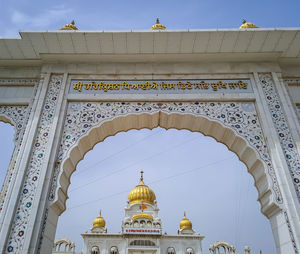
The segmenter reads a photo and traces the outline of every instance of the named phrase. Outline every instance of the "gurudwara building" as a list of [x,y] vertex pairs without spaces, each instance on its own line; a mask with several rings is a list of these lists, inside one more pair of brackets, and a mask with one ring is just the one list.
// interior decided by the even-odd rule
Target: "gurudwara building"
[[108,234],[105,225],[105,221],[101,214],[94,220],[92,228],[89,233],[82,234],[84,241],[83,253],[87,253],[98,254],[102,253],[113,254],[135,254],[139,253],[152,254],[168,253],[169,254],[181,253],[194,254],[202,254],[201,242],[204,237],[196,234],[192,227],[192,223],[185,216],[180,223],[180,228],[177,235],[170,235],[162,234],[162,222],[158,215],[159,210],[156,199],[155,193],[144,183],[142,175],[139,184],[129,192],[127,205],[125,208],[125,216],[122,222],[122,232],[118,234]]
[[[35,254],[48,254],[52,252],[59,216],[67,209],[66,204],[71,175],[75,172],[77,164],[96,144],[117,133],[133,129],[174,128],[180,130],[185,129],[206,135],[225,145],[246,165],[248,172],[253,177],[261,213],[269,220],[278,254],[300,254],[300,28],[260,28],[244,20],[240,28],[170,31],[157,20],[150,31],[82,31],[72,22],[58,30],[50,31],[21,31],[19,38],[0,38],[0,121],[11,124],[15,129],[14,143],[15,147],[0,194],[0,253]],[[130,193],[120,234],[107,234],[103,217],[97,218],[91,231],[83,235],[85,253],[112,254],[130,252],[170,254],[202,254],[201,243],[203,237],[195,234],[190,222],[184,217],[177,236],[162,235],[162,226],[154,193],[142,182]],[[229,252],[234,252],[234,248],[223,242],[216,242],[209,250],[214,254],[220,247]],[[56,245],[66,244],[66,250],[73,250],[75,244],[62,238]]]
[[[155,194],[144,182],[142,170],[139,184],[131,190],[128,196],[127,206],[125,208],[125,216],[122,222],[122,231],[119,233],[108,233],[106,227],[106,222],[100,213],[98,217],[93,221],[93,227],[85,233],[81,234],[84,242],[83,249],[80,253],[87,254],[180,254],[202,254],[207,252],[202,250],[202,241],[205,237],[195,233],[192,227],[192,222],[186,217],[186,213],[179,223],[178,235],[174,235],[162,234],[162,222],[158,214],[159,210]],[[60,239],[55,242],[52,254],[68,254],[75,253],[75,244],[66,239]],[[227,243],[222,241],[218,241],[209,248],[210,254],[217,254],[222,253],[231,254],[235,254],[235,248]],[[250,248],[245,245],[245,253],[250,254]]]

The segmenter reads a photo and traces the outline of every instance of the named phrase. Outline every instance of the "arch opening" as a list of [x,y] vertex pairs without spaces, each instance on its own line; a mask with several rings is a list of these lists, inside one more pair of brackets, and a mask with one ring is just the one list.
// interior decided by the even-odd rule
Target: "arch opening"
[[[118,133],[117,136],[111,137],[107,139],[96,146],[91,152],[87,154],[84,160],[78,165],[78,169],[72,177],[72,184],[69,191],[70,199],[68,205],[67,213],[62,216],[59,223],[59,228],[64,226],[63,221],[72,214],[74,215],[80,213],[80,214],[85,213],[87,217],[87,215],[90,211],[94,210],[94,216],[97,216],[97,211],[102,208],[102,214],[107,222],[108,232],[118,232],[119,230],[120,224],[123,218],[122,216],[123,214],[122,209],[126,202],[127,196],[130,191],[129,189],[124,193],[123,198],[117,198],[109,194],[119,193],[119,189],[115,189],[109,185],[114,185],[118,186],[122,184],[121,190],[126,190],[126,186],[133,187],[136,185],[139,177],[139,171],[142,166],[145,173],[145,183],[154,190],[157,196],[158,207],[160,208],[160,215],[164,212],[168,214],[171,213],[177,213],[178,217],[173,224],[176,227],[171,230],[166,224],[171,218],[169,216],[162,218],[162,224],[163,228],[167,229],[167,233],[176,233],[178,228],[179,222],[182,218],[184,209],[187,209],[187,216],[193,221],[193,226],[197,233],[203,234],[208,237],[212,233],[207,231],[207,228],[204,229],[203,225],[197,223],[195,217],[195,213],[193,214],[193,210],[197,210],[194,204],[196,202],[203,202],[203,206],[204,207],[197,211],[202,221],[207,220],[205,216],[200,216],[201,211],[202,210],[209,210],[213,208],[206,204],[201,196],[193,198],[191,195],[187,196],[178,196],[172,191],[174,190],[171,186],[179,183],[187,183],[188,179],[194,177],[199,179],[199,184],[202,185],[203,183],[200,179],[198,174],[199,170],[190,173],[186,179],[180,176],[167,180],[156,183],[153,182],[153,174],[151,178],[151,173],[148,166],[142,165],[138,167],[133,166],[123,174],[121,178],[114,175],[109,178],[104,179],[94,183],[88,184],[90,186],[92,185],[94,188],[93,194],[90,192],[85,192],[86,188],[76,189],[77,184],[81,184],[86,183],[85,180],[84,175],[89,174],[89,178],[93,179],[97,176],[91,173],[90,165],[94,165],[95,161],[90,161],[91,157],[90,158],[89,154],[94,153],[94,157],[95,156],[105,150],[105,149],[102,143],[106,143],[115,139],[129,135],[132,133],[138,134],[140,131],[133,130],[126,133]],[[227,150],[229,155],[233,155],[225,146],[216,142],[211,138],[205,137],[198,133],[186,131],[183,130],[179,131],[173,129],[166,131],[164,129],[160,129],[162,130],[157,136],[161,137],[161,136],[165,135],[170,132],[173,133],[190,133],[192,136],[187,139],[196,144],[203,146],[202,139],[194,139],[193,136],[201,136],[208,141],[206,143],[214,143],[223,150]],[[186,207],[185,205],[178,209],[176,208],[175,204],[167,206],[165,204],[165,199],[159,195],[161,191],[159,191],[158,186],[166,184],[169,186],[165,195],[170,196],[176,196],[174,203],[176,203],[178,199],[189,199],[188,205]],[[172,171],[168,171],[165,163],[163,164],[154,163],[154,159],[152,156],[151,163],[152,167],[156,168],[160,167],[162,169],[159,171],[155,170],[156,174],[162,176],[166,174],[162,172],[167,170],[168,174],[173,175],[174,168],[170,169]],[[251,207],[258,213],[259,209],[259,206],[255,199],[257,194],[256,190],[252,186],[254,181],[246,171],[244,165],[241,171],[250,181],[250,186],[253,190],[254,194],[254,202],[255,206]],[[89,200],[98,199],[94,197],[94,193],[98,193],[98,197],[101,198],[104,196],[111,196],[106,200],[101,199],[96,202],[94,202],[89,205],[81,207],[81,210],[73,207],[79,203],[84,203]],[[107,175],[106,171],[110,172],[106,166],[110,163],[108,162],[105,164],[99,164],[93,168],[96,174],[97,170],[100,170],[102,175]],[[209,183],[212,179],[212,188],[217,188],[217,186],[221,187],[222,194],[229,191],[218,185],[220,181],[210,178],[205,180]],[[214,202],[219,204],[218,210],[225,204],[218,199],[225,199],[226,196],[221,195],[213,197]],[[187,149],[190,151],[195,149],[195,145],[193,148],[184,148],[188,143],[184,143],[181,152],[176,152],[182,159],[187,155],[183,151]],[[91,223],[94,218],[92,214],[89,221],[88,219],[85,223],[85,227],[80,230],[78,230],[78,234],[88,229]],[[133,179],[133,182],[123,184],[122,180],[126,175],[130,173],[129,170],[135,171],[135,175],[131,174],[126,177],[126,180],[129,176],[129,178]],[[212,242],[210,238],[204,241],[208,244],[212,244],[211,243],[218,239],[225,239],[222,237],[218,238],[213,238]],[[116,226],[111,231],[112,217],[114,221],[119,222],[116,229]],[[191,166],[183,165],[188,163],[186,162],[179,167],[184,170],[190,169]],[[213,171],[215,173],[219,172],[218,178],[226,177],[225,172]],[[113,203],[120,203],[121,207],[111,206],[107,205],[108,202]],[[226,162],[222,162],[217,165],[223,171],[228,169],[222,165]],[[129,162],[123,159],[127,157],[125,156],[120,157],[121,161],[120,164],[125,164]],[[126,139],[128,140],[120,139],[126,144],[125,147],[131,143],[131,139]],[[120,218],[113,217],[111,213],[115,212],[113,211],[118,211]],[[151,133],[156,132],[161,128],[158,128],[151,131],[147,130],[141,130],[144,132]],[[167,148],[165,153],[161,157],[167,156],[172,150]],[[195,192],[195,188],[189,186],[187,193],[191,192]],[[209,170],[211,171],[213,167],[207,167],[202,169],[204,171]],[[228,224],[225,230],[234,230],[234,228],[230,228]],[[216,229],[214,226],[215,231],[223,231],[223,228]],[[237,163],[241,164],[235,155],[234,157]],[[179,140],[173,143],[179,144],[183,143]],[[207,163],[199,161],[200,166]],[[151,135],[150,137],[151,141],[156,135]],[[105,157],[111,153],[106,153],[101,157]],[[80,202],[78,198],[80,196],[84,196]],[[230,183],[227,178],[222,181]],[[114,149],[114,147],[110,146],[106,149]],[[136,156],[140,156],[140,153],[136,152]],[[203,193],[201,187],[201,191],[199,187],[199,193]],[[119,157],[114,157],[113,160],[119,159]],[[76,202],[74,202],[74,194],[76,197]],[[178,139],[174,135],[174,137],[170,139]],[[218,149],[214,152],[218,153],[220,151]],[[148,150],[144,150],[144,154],[148,152]],[[162,152],[159,148],[157,153]],[[206,153],[202,155],[206,158]],[[114,166],[113,169],[118,168],[117,166]],[[232,205],[228,201],[227,205]],[[212,214],[206,216],[211,216],[215,218]],[[199,153],[203,150],[198,149]],[[203,250],[207,251],[206,246]],[[154,179],[161,178],[157,176]],[[225,210],[222,215],[225,216]],[[97,148],[97,147],[101,146],[101,149]],[[120,147],[116,149],[116,150],[120,150]],[[196,159],[194,160],[199,160],[201,157]],[[79,223],[78,226],[79,228],[81,223]],[[59,237],[63,236],[61,233]],[[158,140],[163,138],[157,138]],[[158,149],[156,147],[152,149]],[[141,150],[138,147],[137,150]],[[228,176],[232,176],[229,173]],[[158,157],[157,161],[160,159]],[[239,172],[237,172],[239,177]],[[77,180],[74,179],[75,176]],[[232,188],[235,190],[237,188]],[[75,223],[76,220],[73,219]],[[93,198],[90,196],[93,195]],[[149,146],[153,146],[149,144]],[[169,147],[168,145],[165,147]],[[85,211],[83,208],[85,207]]]
[[277,212],[280,208],[275,202],[272,191],[271,184],[264,162],[261,158],[258,151],[248,143],[246,139],[238,134],[234,129],[229,128],[221,123],[202,116],[197,116],[190,114],[185,114],[157,112],[152,114],[131,114],[124,116],[119,116],[91,129],[85,136],[81,137],[69,151],[65,159],[62,164],[62,168],[58,178],[59,182],[56,191],[56,198],[50,207],[58,216],[66,209],[65,203],[67,198],[68,188],[70,184],[70,178],[76,167],[78,162],[84,158],[85,154],[93,148],[96,144],[104,140],[108,137],[113,136],[120,132],[126,132],[133,129],[139,130],[145,128],[151,130],[158,126],[167,130],[172,128],[179,130],[188,130],[192,132],[199,132],[214,139],[223,144],[231,151],[237,155],[240,161],[244,163],[254,180],[254,184],[258,193],[258,200],[261,206],[261,212],[268,217]]
[[102,141],[107,137],[116,135],[117,133],[135,129],[139,130],[144,128],[151,129],[157,127],[161,127],[167,130],[173,128],[179,130],[188,130],[194,132],[199,132],[205,135],[213,138],[217,141],[225,145],[227,148],[238,156],[239,160],[243,162],[254,179],[254,184],[258,193],[258,200],[261,206],[261,212],[268,218],[281,208],[276,204],[271,186],[271,181],[268,175],[266,166],[257,150],[248,143],[246,139],[237,134],[234,130],[227,127],[218,122],[202,116],[197,116],[190,114],[181,114],[175,113],[169,114],[162,112],[158,112],[153,114],[131,114],[124,116],[120,116],[105,122],[98,126],[93,128],[84,136],[77,141],[76,145],[70,149],[66,158],[63,162],[58,178],[58,184],[56,191],[55,199],[51,206],[59,216],[66,208],[65,203],[68,197],[68,188],[70,184],[70,178],[76,167],[79,161],[83,159],[86,153],[92,149],[97,143]]
[[2,207],[5,200],[6,194],[8,190],[8,187],[12,172],[10,172],[11,170],[14,166],[14,158],[13,158],[15,146],[14,140],[15,138],[15,131],[13,122],[9,119],[5,117],[1,116],[0,117],[0,138],[1,142],[0,147],[1,160],[0,183],[1,190],[0,191],[0,212],[1,214]]

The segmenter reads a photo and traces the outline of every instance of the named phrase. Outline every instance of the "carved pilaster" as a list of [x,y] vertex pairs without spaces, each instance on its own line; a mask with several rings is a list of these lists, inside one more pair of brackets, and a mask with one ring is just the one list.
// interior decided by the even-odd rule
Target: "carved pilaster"
[[[45,163],[45,157],[49,155],[46,154],[49,140],[49,135],[51,132],[53,127],[54,115],[57,105],[57,99],[60,93],[62,86],[62,75],[52,75],[46,94],[44,103],[42,105],[40,118],[34,140],[34,144],[32,148],[30,158],[26,172],[25,178],[23,184],[22,190],[20,194],[16,212],[14,218],[6,248],[6,253],[24,253],[23,247],[31,215],[33,211],[35,202],[40,203],[36,198],[36,194],[39,182],[44,180],[39,178],[42,173],[41,171]],[[32,232],[28,233],[32,235]]]

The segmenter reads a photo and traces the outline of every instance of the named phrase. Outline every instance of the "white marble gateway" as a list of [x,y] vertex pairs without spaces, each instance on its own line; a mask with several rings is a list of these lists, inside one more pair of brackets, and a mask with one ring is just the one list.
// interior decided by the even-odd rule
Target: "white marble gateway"
[[[0,38],[0,121],[11,123],[15,128],[15,147],[0,196],[0,253],[51,253],[59,216],[65,211],[71,174],[75,171],[77,164],[95,144],[114,134],[131,129],[153,128],[158,126],[165,128],[187,129],[208,135],[223,143],[243,161],[254,179],[261,211],[270,221],[278,254],[300,254],[300,121],[299,113],[300,103],[300,28],[258,28],[246,22],[238,29],[226,29],[169,31],[159,23],[155,25],[160,30],[148,31],[127,31],[105,32],[70,30],[20,32],[21,37],[13,39]],[[138,218],[140,202],[129,203],[125,211],[122,234],[128,241],[120,240],[120,235],[107,234],[103,228],[97,227],[83,237],[93,239],[86,243],[86,253],[92,247],[103,248],[99,241],[107,242],[106,253],[115,254],[121,250],[136,252],[148,250],[172,254],[176,252],[192,254],[190,246],[195,253],[200,253],[201,237],[191,233],[167,236],[162,233],[155,200],[147,203],[144,212],[150,218]],[[65,29],[75,29],[74,24],[68,24]],[[177,240],[182,244],[175,246]],[[117,247],[108,250],[108,246]]]

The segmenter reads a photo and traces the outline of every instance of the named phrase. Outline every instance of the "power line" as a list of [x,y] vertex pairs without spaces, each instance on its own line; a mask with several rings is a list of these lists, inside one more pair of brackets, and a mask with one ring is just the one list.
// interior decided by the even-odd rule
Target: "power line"
[[85,187],[87,187],[87,185],[92,184],[98,181],[108,177],[112,175],[116,174],[126,169],[139,163],[143,161],[148,160],[167,151],[169,151],[188,142],[196,140],[196,139],[200,137],[194,138],[194,137],[192,138],[187,140],[169,148],[161,151],[143,159],[130,164],[118,170],[112,172],[108,174],[97,178],[87,183],[86,183],[74,188],[68,192],[70,193],[76,190],[81,189]]
[[[207,164],[199,167],[188,170],[185,171],[180,173],[169,176],[150,182],[150,184],[153,184],[168,180],[172,178],[190,173],[194,171],[214,165],[234,158],[236,157],[232,156],[221,160],[210,163]],[[124,193],[128,193],[131,189],[126,189],[126,190],[106,196],[90,201],[68,208],[69,209],[73,209],[87,205],[91,203],[95,202],[116,196],[117,196]]]
[[124,148],[114,153],[95,163],[88,167],[88,166],[82,169],[81,169],[77,174],[75,170],[75,174],[78,175],[84,173],[88,170],[94,167],[107,160],[112,158],[117,155],[118,155],[123,152],[129,148],[138,144],[142,142],[150,137],[151,137],[160,133],[161,131],[162,133],[162,129],[161,128],[158,132],[150,133],[152,134],[148,135],[140,140],[136,142],[132,143]]

